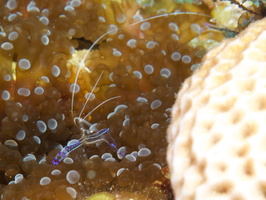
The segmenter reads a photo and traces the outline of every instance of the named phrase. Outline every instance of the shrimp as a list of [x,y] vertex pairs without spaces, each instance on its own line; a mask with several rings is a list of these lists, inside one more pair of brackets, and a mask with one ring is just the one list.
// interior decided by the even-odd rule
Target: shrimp
[[[101,130],[96,132],[91,130],[83,129],[82,128],[83,133],[82,138],[71,144],[69,144],[62,149],[55,157],[52,162],[53,165],[58,165],[64,158],[68,156],[68,154],[85,144],[86,145],[95,144],[99,142],[107,142],[111,148],[112,147],[115,151],[118,151],[116,144],[114,140],[111,136],[108,129],[101,129]],[[119,152],[119,156],[120,154],[123,158],[124,156],[124,154]]]
[[[91,71],[85,67],[85,60],[89,57],[89,54],[98,42],[100,42],[103,38],[112,33],[118,30],[113,28],[108,31],[99,37],[90,47],[86,52],[79,64],[79,66],[75,77],[74,82],[71,86],[71,110],[72,116],[74,119],[74,124],[78,127],[82,134],[81,138],[73,142],[71,141],[63,148],[58,152],[52,161],[52,165],[57,165],[72,152],[78,148],[84,145],[88,145],[95,144],[102,142],[106,142],[113,150],[117,152],[119,158],[125,157],[124,153],[119,152],[116,144],[110,133],[108,127],[100,130],[91,130],[84,127],[91,127],[92,124],[85,119],[91,115],[94,111],[107,102],[116,99],[122,96],[118,96],[112,97],[102,102],[83,117],[80,116],[84,113],[86,105],[87,105],[97,85],[103,74],[102,72],[94,85],[91,92],[87,96],[84,104],[79,113],[78,117],[73,116],[74,110],[75,93],[79,92],[79,86],[77,83],[82,69],[86,68],[86,70]],[[145,22],[159,18],[171,16],[184,15],[196,15],[206,17],[210,18],[210,16],[202,13],[188,12],[175,12],[171,13],[167,13],[147,18],[140,21],[134,22],[128,26],[131,27],[141,23]],[[120,29],[124,28],[119,28]]]
[[[97,106],[84,117],[82,119],[81,115],[83,112],[90,98],[90,96],[94,90],[102,75],[102,72],[101,74],[88,97],[80,112],[79,116],[74,118],[74,122],[77,127],[79,127],[80,130],[82,134],[82,137],[78,140],[73,143],[74,142],[69,142],[69,144],[59,151],[56,155],[52,161],[52,165],[57,165],[73,151],[82,146],[82,145],[86,145],[95,144],[101,142],[105,142],[112,148],[116,151],[118,151],[117,146],[114,140],[111,136],[109,130],[110,129],[102,129],[99,131],[97,131],[86,129],[84,125],[90,127],[91,125],[92,124],[85,120],[90,114],[102,105],[106,103],[107,102],[120,97],[121,96],[116,96],[108,99],[104,101]],[[71,113],[73,114],[74,95],[72,95],[71,107],[72,111]],[[121,153],[117,153],[123,157],[125,155]],[[75,88],[72,93],[73,94],[75,90]]]

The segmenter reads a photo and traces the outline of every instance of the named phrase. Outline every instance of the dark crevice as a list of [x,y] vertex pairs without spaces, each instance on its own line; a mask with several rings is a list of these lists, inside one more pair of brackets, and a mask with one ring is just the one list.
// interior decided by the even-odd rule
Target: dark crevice
[[93,42],[89,40],[87,40],[83,37],[79,38],[73,38],[73,40],[78,42],[78,46],[74,49],[79,50],[88,49],[94,44],[93,49],[92,47],[93,50],[99,49],[99,45],[101,44],[95,44]]

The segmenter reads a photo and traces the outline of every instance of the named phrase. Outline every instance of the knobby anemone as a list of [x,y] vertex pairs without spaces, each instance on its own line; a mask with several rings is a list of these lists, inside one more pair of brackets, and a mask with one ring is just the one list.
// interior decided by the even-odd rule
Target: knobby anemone
[[[204,28],[204,24],[210,20],[209,9],[200,2],[179,4],[168,0],[155,3],[151,1],[143,3],[127,0],[120,1],[98,0],[63,0],[57,1],[1,0],[0,5],[0,108],[0,188],[1,200],[17,199],[21,200],[30,199],[83,199],[101,192],[105,192],[115,198],[154,199],[171,199],[172,195],[167,172],[166,155],[166,129],[170,121],[170,111],[181,83],[199,63],[204,52],[223,39],[223,35],[218,31]],[[104,104],[85,118],[97,129],[108,128],[117,146],[125,155],[122,159],[105,143],[83,146],[74,151],[57,166],[51,164],[54,157],[70,140],[81,138],[81,132],[72,119],[77,116],[84,116],[103,101],[116,96],[120,97]],[[88,103],[82,111],[84,103],[101,75]],[[162,15],[157,18],[151,18],[158,15]]]

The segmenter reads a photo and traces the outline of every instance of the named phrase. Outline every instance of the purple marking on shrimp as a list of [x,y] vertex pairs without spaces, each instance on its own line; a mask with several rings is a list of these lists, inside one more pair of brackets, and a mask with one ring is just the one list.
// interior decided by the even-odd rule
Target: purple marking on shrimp
[[[118,150],[114,140],[111,136],[108,129],[101,129],[101,130],[93,134],[89,134],[84,138],[82,138],[76,142],[70,145],[65,146],[60,152],[59,151],[51,163],[54,165],[58,165],[64,158],[68,156],[68,154],[81,146],[85,144],[93,144],[104,141],[105,142],[117,152]],[[118,153],[123,157],[125,157],[125,155],[121,153]]]
[[118,154],[122,156],[122,157],[126,157],[125,156],[124,154],[119,152],[118,151],[117,146],[113,143],[110,143],[109,145],[114,148],[116,152],[118,152]]
[[59,151],[55,157],[52,162],[53,165],[58,165],[60,161],[61,162],[65,157],[67,157],[68,154],[76,149],[82,145],[82,143],[80,140],[70,145],[65,146],[64,148]]

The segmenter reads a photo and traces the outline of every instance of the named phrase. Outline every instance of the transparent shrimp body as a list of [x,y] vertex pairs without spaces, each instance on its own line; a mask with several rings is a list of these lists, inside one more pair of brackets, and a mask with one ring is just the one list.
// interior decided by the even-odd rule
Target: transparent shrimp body
[[[66,146],[58,152],[52,162],[53,165],[57,165],[73,151],[82,146],[83,145],[89,145],[98,143],[105,142],[115,151],[118,151],[117,146],[114,140],[110,134],[109,129],[102,129],[98,131],[95,131],[84,128],[84,124],[86,125],[90,125],[90,123],[85,120],[81,118],[78,117],[74,119],[75,123],[77,122],[78,127],[79,126],[82,133],[82,137],[80,139],[73,143]],[[121,153],[118,153],[123,157],[125,156]]]
[[[106,142],[113,150],[118,151],[117,146],[114,140],[110,134],[109,129],[102,129],[98,131],[92,130],[88,129],[90,128],[92,124],[85,120],[85,119],[97,109],[101,106],[107,102],[120,97],[121,96],[116,96],[108,99],[104,101],[97,106],[83,117],[81,117],[81,115],[84,111],[87,104],[102,75],[103,74],[101,74],[95,84],[88,96],[80,112],[79,111],[79,116],[74,118],[74,123],[80,130],[82,134],[82,137],[77,141],[73,143],[67,145],[57,153],[52,162],[53,165],[57,165],[73,151],[82,146],[83,145],[89,145],[104,142]],[[78,74],[77,75],[72,94],[71,107],[71,111],[73,115],[74,97],[75,86],[76,87],[77,87],[77,83],[76,85]],[[123,157],[125,156],[124,155],[120,153],[119,154]]]

